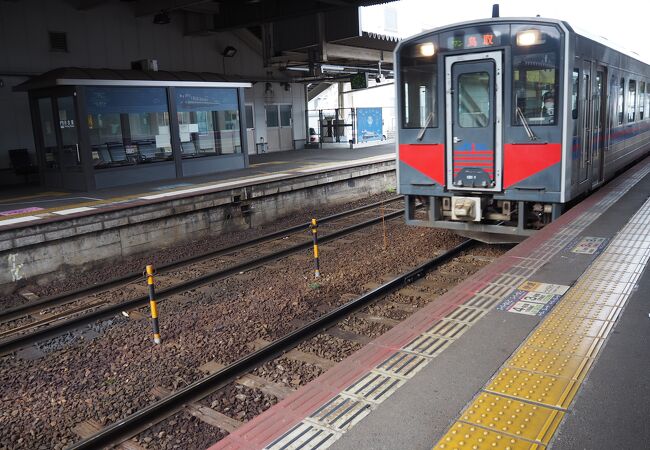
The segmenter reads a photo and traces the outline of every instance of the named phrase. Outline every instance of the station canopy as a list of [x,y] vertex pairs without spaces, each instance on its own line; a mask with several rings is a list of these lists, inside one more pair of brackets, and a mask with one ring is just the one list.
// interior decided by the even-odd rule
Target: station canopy
[[[186,35],[206,35],[228,31],[258,50],[264,61],[264,67],[278,70],[283,78],[306,82],[340,78],[357,72],[377,73],[383,71],[387,74],[392,71],[392,53],[398,41],[395,37],[361,31],[359,12],[360,7],[389,3],[395,0],[180,0],[122,0],[130,5],[135,17],[151,17],[154,22],[163,26],[173,21],[183,21]],[[89,10],[114,0],[68,0],[79,9]]]

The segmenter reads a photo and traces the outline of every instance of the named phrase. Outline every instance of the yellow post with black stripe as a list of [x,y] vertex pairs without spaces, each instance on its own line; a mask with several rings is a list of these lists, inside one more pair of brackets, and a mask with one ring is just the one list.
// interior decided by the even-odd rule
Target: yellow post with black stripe
[[157,304],[155,299],[154,274],[154,270],[153,265],[146,265],[146,272],[149,295],[151,314],[152,319],[153,335],[153,339],[155,344],[160,344],[161,340],[158,317]]
[[310,229],[312,230],[313,242],[314,259],[315,265],[315,270],[314,272],[315,278],[320,278],[319,259],[318,241],[317,234],[317,221],[314,217],[311,221]]

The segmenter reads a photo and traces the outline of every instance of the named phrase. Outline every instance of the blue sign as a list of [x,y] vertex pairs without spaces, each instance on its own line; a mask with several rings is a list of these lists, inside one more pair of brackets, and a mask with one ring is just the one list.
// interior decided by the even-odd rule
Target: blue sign
[[237,90],[234,88],[176,88],[177,110],[183,112],[192,111],[238,111]]
[[381,140],[383,139],[382,128],[383,123],[382,116],[382,108],[357,108],[356,112],[357,122],[357,142],[367,142]]
[[129,113],[135,113],[168,112],[167,97],[165,88],[148,87],[88,87],[85,92],[86,96],[86,105],[88,114]]

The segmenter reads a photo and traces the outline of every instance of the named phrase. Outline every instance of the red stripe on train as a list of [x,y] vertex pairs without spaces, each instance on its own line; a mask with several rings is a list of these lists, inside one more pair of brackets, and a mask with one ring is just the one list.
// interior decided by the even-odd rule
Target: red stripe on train
[[445,153],[443,144],[399,144],[399,160],[404,163],[427,176],[441,185],[444,185],[445,179]]
[[549,143],[547,144],[504,144],[504,152],[503,187],[507,188],[519,182],[560,162],[562,147],[560,143]]

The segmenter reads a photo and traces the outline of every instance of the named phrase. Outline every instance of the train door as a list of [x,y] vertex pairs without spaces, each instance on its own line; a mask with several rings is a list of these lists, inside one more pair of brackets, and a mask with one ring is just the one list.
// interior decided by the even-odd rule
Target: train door
[[502,184],[501,173],[502,159],[502,52],[487,52],[467,55],[450,56],[445,59],[446,93],[446,153],[446,169],[447,185],[453,190],[490,191],[500,191]]
[[592,113],[593,108],[592,89],[592,63],[589,61],[583,61],[582,66],[582,76],[580,90],[581,94],[580,103],[584,106],[579,108],[580,114],[579,121],[582,131],[580,138],[581,145],[580,148],[580,159],[579,182],[582,183],[586,181],[590,178],[592,165],[591,158],[591,153],[593,137],[592,132],[592,124],[593,120]]
[[591,109],[592,115],[592,132],[591,161],[592,173],[591,178],[593,187],[601,183],[603,179],[604,150],[607,136],[606,129],[606,116],[607,112],[605,87],[607,86],[606,69],[602,66],[597,66],[593,79],[592,90],[593,94],[591,97],[592,105]]

